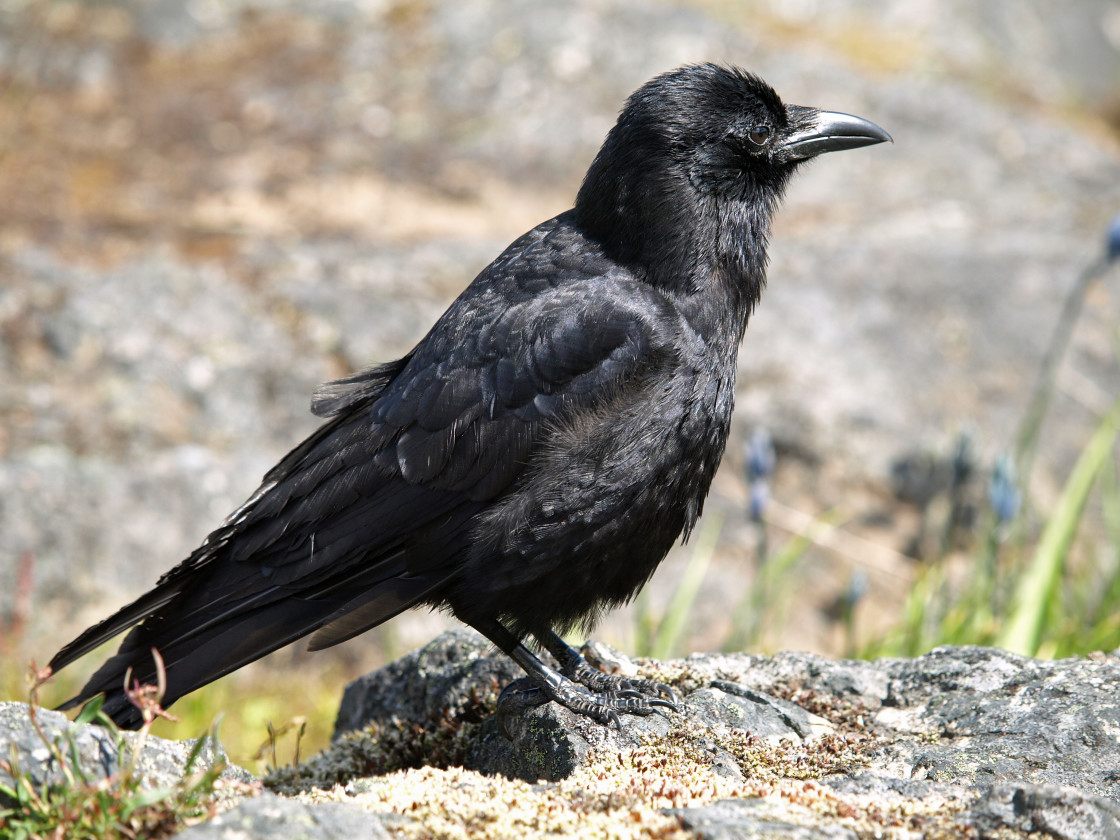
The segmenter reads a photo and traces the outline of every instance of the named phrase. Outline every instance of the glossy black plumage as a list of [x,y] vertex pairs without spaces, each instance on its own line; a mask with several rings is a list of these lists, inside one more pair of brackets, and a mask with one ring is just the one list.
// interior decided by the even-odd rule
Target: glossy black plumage
[[[616,711],[644,714],[666,701],[649,700],[661,687],[593,675],[555,635],[633,597],[677,539],[693,527],[724,449],[734,400],[736,351],[764,282],[770,216],[796,164],[812,154],[889,140],[883,130],[858,119],[784,104],[760,79],[734,69],[705,65],[675,70],[651,81],[632,96],[585,178],[574,208],[523,235],[477,277],[407,357],[322,387],[312,409],[329,420],[269,473],[259,491],[149,593],[67,645],[50,664],[57,669],[132,626],[121,647],[68,705],[105,691],[107,711],[123,726],[140,722],[120,688],[128,666],[142,682],[155,679],[149,648],[158,647],[167,666],[168,702],[299,637],[310,635],[312,649],[336,644],[420,603],[446,609],[486,634],[525,668],[534,682],[514,693],[519,703],[556,699],[601,721],[617,720]],[[559,658],[564,675],[547,668],[519,643],[530,633]]]

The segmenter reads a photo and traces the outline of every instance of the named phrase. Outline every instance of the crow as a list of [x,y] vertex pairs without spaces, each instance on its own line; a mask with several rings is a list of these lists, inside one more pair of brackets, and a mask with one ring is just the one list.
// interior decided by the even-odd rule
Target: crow
[[[446,610],[487,637],[527,672],[500,700],[514,709],[551,700],[603,724],[620,726],[619,713],[644,715],[675,703],[671,690],[655,682],[609,676],[591,667],[558,633],[590,628],[601,612],[634,598],[679,537],[688,539],[726,446],[734,399],[738,345],[764,286],[770,219],[789,179],[801,163],[821,153],[891,141],[886,131],[860,117],[785,104],[761,78],[734,67],[701,63],[658,75],[631,95],[582,182],[573,208],[523,234],[476,277],[407,356],[320,386],[311,409],[327,421],[268,472],[256,492],[150,591],[74,639],[49,662],[55,671],[131,627],[119,649],[61,709],[104,693],[103,710],[124,728],[140,726],[140,711],[128,701],[124,680],[156,683],[155,648],[165,664],[165,704],[308,634],[312,651],[336,645],[418,605]],[[559,668],[548,666],[530,648],[534,641],[554,656]]]

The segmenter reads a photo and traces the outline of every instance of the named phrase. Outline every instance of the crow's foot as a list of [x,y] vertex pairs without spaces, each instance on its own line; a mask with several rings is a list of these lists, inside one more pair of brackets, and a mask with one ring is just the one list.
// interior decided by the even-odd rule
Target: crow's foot
[[622,729],[620,714],[630,714],[644,716],[652,714],[659,708],[676,709],[676,705],[659,697],[649,697],[631,686],[631,682],[595,671],[586,665],[588,670],[604,678],[596,683],[601,688],[594,688],[575,681],[541,663],[539,669],[507,685],[499,697],[498,708],[500,714],[520,713],[552,700],[573,712],[590,718],[601,724]]
[[499,697],[498,710],[502,715],[528,710],[551,700],[578,714],[591,718],[601,724],[622,728],[620,714],[647,716],[660,709],[677,710],[677,697],[669,686],[649,680],[628,678],[604,673],[590,666],[582,656],[551,631],[535,634],[538,640],[557,660],[560,666],[559,672],[543,662],[497,621],[478,621],[474,626],[486,635],[524,669],[528,676],[513,682],[504,689]]
[[557,659],[562,674],[600,696],[609,697],[644,699],[652,706],[661,706],[676,710],[679,701],[674,691],[667,685],[650,680],[620,676],[606,673],[590,665],[580,653],[566,643],[554,632],[537,636],[539,642]]
[[641,698],[652,706],[664,707],[676,710],[679,699],[669,686],[651,680],[627,677],[606,673],[593,667],[577,653],[576,662],[567,664],[562,668],[562,674],[600,696],[626,698]]

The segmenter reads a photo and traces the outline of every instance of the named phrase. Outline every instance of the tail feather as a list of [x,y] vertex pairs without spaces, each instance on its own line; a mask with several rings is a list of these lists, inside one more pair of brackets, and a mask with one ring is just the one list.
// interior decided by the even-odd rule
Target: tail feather
[[50,660],[49,665],[52,671],[57,671],[143,620],[167,605],[178,595],[183,588],[181,584],[158,587],[119,610],[108,618],[89,628],[64,647]]
[[432,601],[451,576],[465,541],[448,536],[462,534],[485,504],[457,492],[402,481],[376,464],[376,455],[384,441],[369,423],[368,403],[397,368],[388,366],[350,379],[322,395],[319,407],[333,418],[288,455],[266,476],[264,485],[184,561],[160,578],[154,589],[73,640],[50,661],[56,671],[131,627],[116,654],[101,666],[79,693],[59,708],[71,708],[102,692],[107,696],[102,709],[122,727],[140,726],[140,712],[129,701],[123,683],[129,668],[140,683],[155,683],[157,676],[150,649],[158,649],[166,666],[165,706],[184,695],[312,632],[312,649],[334,646],[424,600]]
[[[99,668],[77,695],[58,708],[70,709],[101,693],[107,697],[102,708],[121,728],[136,728],[142,722],[138,711],[128,700],[123,682],[130,668],[133,680],[154,685],[159,677],[150,649],[157,648],[166,667],[166,691],[162,703],[166,707],[179,698],[319,629],[345,628],[345,637],[338,630],[327,635],[332,645],[383,622],[422,600],[427,594],[444,583],[443,576],[424,576],[413,578],[391,578],[359,598],[340,605],[341,597],[319,600],[291,597],[275,599],[272,603],[228,616],[225,620],[207,622],[204,629],[191,628],[187,633],[175,616],[159,617],[154,627],[142,625],[133,629],[123,642],[119,651]],[[361,616],[355,620],[348,620],[351,610]]]
[[[308,608],[316,605],[292,600],[273,604],[270,608],[211,629],[194,637],[190,643],[172,642],[163,647],[149,644],[144,626],[135,628],[123,642],[120,651],[104,663],[91,677],[78,694],[60,706],[63,710],[75,707],[100,694],[106,695],[101,709],[121,728],[136,729],[143,723],[140,712],[127,697],[124,681],[131,668],[131,679],[141,684],[157,684],[158,676],[150,648],[160,650],[166,669],[166,690],[161,702],[165,708],[184,695],[245,665],[297,639],[308,631]],[[277,627],[293,627],[288,632],[277,634]]]
[[342,643],[376,626],[423,601],[431,592],[446,583],[446,577],[429,575],[419,578],[398,577],[382,586],[368,591],[350,601],[330,615],[314,633],[309,641],[308,650],[317,651]]

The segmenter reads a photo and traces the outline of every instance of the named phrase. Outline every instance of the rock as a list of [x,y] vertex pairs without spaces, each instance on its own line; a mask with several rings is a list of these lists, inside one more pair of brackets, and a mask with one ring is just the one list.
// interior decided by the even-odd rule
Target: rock
[[[958,811],[946,810],[950,818],[941,823],[942,827],[952,827],[952,835],[991,837],[1034,837],[1042,833],[1060,840],[1113,840],[1120,837],[1120,809],[1114,803],[1067,788],[1015,784],[989,787],[967,807]],[[857,832],[847,826],[823,824],[812,825],[805,812],[785,811],[761,799],[719,800],[707,806],[673,810],[684,826],[706,840],[738,838],[856,838]],[[951,788],[880,778],[864,773],[862,779],[876,779],[877,785],[833,785],[837,789],[846,788],[851,793],[859,792],[872,797],[879,807],[938,796],[950,802],[954,796]],[[799,818],[799,824],[782,821],[786,819]]]
[[1120,800],[1120,781],[1113,769],[1120,765],[1120,742],[1115,733],[1120,730],[1120,659],[1113,655],[1097,659],[1034,660],[994,649],[942,647],[914,660],[884,660],[879,664],[892,680],[889,700],[871,718],[872,725],[898,737],[876,760],[878,767],[893,768],[899,775],[965,784],[995,784],[1027,782],[1037,785],[1065,785],[1115,801]]
[[[0,760],[13,759],[18,768],[29,775],[36,788],[63,783],[64,779],[56,758],[32,723],[29,712],[32,708],[25,703],[3,702],[0,706]],[[110,777],[121,770],[119,751],[113,733],[102,726],[72,723],[60,712],[36,708],[35,713],[39,728],[50,743],[58,745],[66,756],[70,756],[68,740],[73,739],[81,773],[92,779]],[[174,741],[148,736],[133,770],[144,786],[152,788],[171,785],[184,775],[187,759],[195,744],[194,740]],[[250,783],[254,778],[248,771],[231,764],[221,746],[208,742],[196,762],[195,769],[204,769],[219,761],[228,763],[220,778],[229,781]],[[140,735],[134,732],[121,732],[127,749],[134,748]],[[12,776],[0,768],[0,784],[11,785]]]
[[[682,826],[702,837],[852,837],[901,826],[916,833],[966,832],[1013,837],[1046,831],[1057,837],[1112,837],[1118,826],[1120,792],[1113,770],[1120,762],[1120,657],[1040,661],[980,647],[945,647],[913,660],[835,661],[811,654],[785,653],[770,657],[707,653],[667,662],[634,660],[599,646],[596,657],[622,672],[671,683],[682,695],[679,711],[641,717],[625,716],[622,731],[600,725],[552,704],[472,722],[461,765],[490,776],[533,782],[533,795],[552,796],[586,790],[590,778],[628,790],[653,813],[678,817]],[[359,695],[370,714],[339,716],[374,724],[373,733],[390,726],[395,710],[416,721],[453,721],[471,690],[494,697],[502,659],[482,637],[459,630],[365,678],[346,696],[348,708]],[[673,806],[649,794],[649,790],[674,790],[682,784],[686,790],[708,789],[695,803]],[[358,779],[347,786],[348,796],[388,795],[384,783]],[[439,777],[427,769],[425,803],[438,796]],[[454,785],[483,786],[458,775]]]
[[247,799],[208,822],[188,828],[174,836],[183,840],[229,840],[234,837],[243,840],[365,840],[381,840],[390,836],[378,817],[352,805],[335,802],[307,803],[284,799],[273,794],[266,793],[258,797]]
[[375,722],[383,723],[393,720],[435,727],[444,721],[456,723],[481,720],[480,708],[489,697],[491,705],[507,682],[524,675],[521,669],[507,657],[494,655],[494,646],[476,631],[459,628],[442,633],[429,644],[366,676],[352,682],[345,689],[335,726],[335,737]]
[[767,809],[761,800],[749,799],[722,800],[703,807],[673,810],[669,812],[680,817],[683,827],[693,832],[702,840],[744,840],[748,838],[794,840],[856,840],[857,834],[850,829],[838,826],[825,826],[811,827],[784,822],[764,816]]
[[567,710],[550,703],[519,715],[512,721],[490,721],[485,724],[469,760],[470,767],[484,773],[494,773],[531,782],[539,780],[554,781],[568,777],[584,762],[594,742],[606,744],[613,735],[601,727],[598,733],[586,726]]
[[[622,733],[550,703],[524,713],[484,721],[466,765],[485,773],[501,773],[513,778],[556,780],[570,775],[593,749],[622,749],[665,736],[685,722],[705,730],[749,732],[754,739],[774,743],[820,738],[840,731],[872,731],[882,742],[866,766],[903,778],[963,784],[1022,782],[1073,786],[1097,796],[1120,797],[1120,782],[1111,769],[1120,764],[1120,744],[1112,733],[1120,730],[1120,661],[1116,657],[1039,661],[993,649],[945,647],[913,660],[833,661],[809,654],[785,653],[769,658],[725,654],[695,655],[682,661],[646,664],[646,675],[687,686],[678,714],[625,717]],[[418,722],[463,721],[464,698],[485,693],[492,698],[505,681],[521,674],[472,630],[446,633],[422,650],[350,685],[345,694],[338,730],[371,722],[384,725],[396,717]],[[481,720],[477,705],[471,721]]]
[[696,708],[697,715],[719,725],[751,732],[755,737],[780,739],[792,735],[807,738],[833,731],[828,722],[791,703],[745,687],[738,683],[716,679],[710,689],[700,689],[687,696],[686,705]]
[[[477,698],[488,697],[491,709],[502,686],[524,674],[506,657],[495,653],[492,644],[473,630],[462,629],[445,632],[427,646],[346,686],[336,726],[336,736],[372,724],[378,727],[395,726],[402,722],[434,726],[482,721]],[[647,717],[628,717],[621,733],[552,703],[522,713],[485,719],[465,766],[489,774],[498,773],[514,779],[555,781],[570,776],[592,749],[615,749],[638,746],[645,739],[667,736],[673,727],[668,717],[657,712]],[[702,725],[749,731],[761,739],[802,738],[832,730],[828,723],[794,705],[734,683],[724,681],[689,694],[681,706],[682,715]],[[713,773],[741,777],[733,759],[725,750],[708,741]],[[637,667],[616,652],[612,652],[617,667],[633,672]]]
[[987,790],[971,808],[969,821],[983,831],[991,831],[1002,826],[1024,832],[1045,832],[1063,840],[1078,840],[1083,837],[1098,840],[1117,840],[1120,836],[1120,808],[1113,802],[1071,789],[1050,785],[1032,785],[1019,783],[995,786]]
[[[563,837],[580,831],[639,837],[681,829],[701,838],[761,837],[842,838],[885,835],[1002,837],[1120,838],[1120,738],[1120,656],[1040,661],[980,647],[944,647],[912,660],[835,661],[809,654],[785,653],[770,657],[708,653],[664,662],[634,660],[600,646],[596,657],[623,672],[668,682],[682,695],[678,711],[624,719],[622,731],[604,727],[549,703],[530,710],[493,715],[498,691],[516,670],[474,632],[460,629],[356,682],[347,694],[336,740],[328,750],[295,768],[282,768],[267,781],[285,796],[242,801],[212,822],[187,829],[183,837],[381,837],[386,830],[501,837],[545,832]],[[41,784],[61,780],[27,719],[27,705],[0,704],[0,756],[14,744],[19,762]],[[104,729],[71,724],[56,712],[38,711],[48,738],[71,731],[86,771],[105,777],[118,769],[115,746]],[[149,738],[138,769],[147,785],[169,784],[181,774],[190,743]],[[227,767],[225,778],[248,780],[247,772]],[[343,721],[365,727],[346,732]]]

